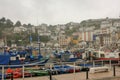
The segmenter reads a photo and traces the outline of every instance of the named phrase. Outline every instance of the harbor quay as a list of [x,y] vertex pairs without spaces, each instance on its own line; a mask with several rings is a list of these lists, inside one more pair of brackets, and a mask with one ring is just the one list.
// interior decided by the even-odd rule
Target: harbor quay
[[[116,66],[115,73],[115,77],[114,74],[113,70],[114,71],[113,69],[115,68],[111,67],[110,71],[106,72],[91,73],[88,72],[88,79],[86,79],[86,72],[72,73],[68,74],[54,75],[52,76],[52,80],[120,80],[120,67]],[[50,76],[43,76],[41,77],[35,77],[25,78],[13,79],[16,80],[50,80]]]
[[[10,54],[6,53],[2,55],[1,53],[1,64],[10,64],[8,65],[0,65],[1,70],[0,71],[1,75],[0,76],[2,80],[6,79],[7,80],[33,80],[31,79],[38,80],[76,80],[98,80],[96,79],[106,80],[106,78],[111,78],[111,80],[114,78],[118,78],[118,80],[119,80],[120,72],[120,53],[116,49],[114,53],[112,53],[112,52],[108,54],[103,52],[102,51],[101,54],[99,49],[98,54],[96,50],[88,48],[89,49],[84,50],[84,53],[81,54],[81,56],[83,59],[80,58],[80,54],[78,53],[75,53],[78,55],[75,56],[75,54],[68,51],[63,51],[58,53],[58,51],[56,51],[52,54],[49,56],[44,57],[39,54],[38,57],[32,56],[27,55],[26,51],[30,52],[28,53],[31,54],[33,49],[29,48],[24,51],[17,53],[16,52],[17,56],[13,56]],[[95,55],[98,55],[101,58],[96,58]],[[5,63],[2,63],[4,59]],[[92,53],[96,53],[95,54],[94,56]],[[115,55],[110,55],[113,54],[114,54]],[[3,57],[4,55],[5,57],[5,58]],[[77,59],[76,56],[78,57]],[[110,57],[113,56],[112,58]],[[11,58],[11,62],[10,60]]]

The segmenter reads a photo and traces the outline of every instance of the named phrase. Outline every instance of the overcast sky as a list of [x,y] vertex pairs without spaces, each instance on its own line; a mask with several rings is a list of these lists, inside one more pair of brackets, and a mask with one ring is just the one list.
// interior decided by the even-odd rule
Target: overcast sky
[[0,18],[3,17],[9,18],[10,19],[15,22],[18,20],[19,20],[23,23],[30,23],[36,25],[43,23],[52,24],[62,24],[67,23],[72,21],[75,22],[79,22],[83,20],[89,19],[106,18],[104,17],[118,18],[120,15],[120,0],[0,0]]

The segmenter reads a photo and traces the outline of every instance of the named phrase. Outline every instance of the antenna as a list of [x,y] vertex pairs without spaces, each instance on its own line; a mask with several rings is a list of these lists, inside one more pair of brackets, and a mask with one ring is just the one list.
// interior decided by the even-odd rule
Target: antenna
[[37,18],[37,27],[38,25],[38,16]]
[[119,14],[119,19],[120,17],[120,12]]

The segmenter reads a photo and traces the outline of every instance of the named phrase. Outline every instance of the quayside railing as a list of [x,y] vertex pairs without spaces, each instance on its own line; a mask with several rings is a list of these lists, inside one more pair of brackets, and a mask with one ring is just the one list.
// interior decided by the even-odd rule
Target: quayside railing
[[[14,69],[14,68],[21,68],[22,69],[22,78],[21,79],[24,80],[25,78],[24,72],[26,67],[29,67],[29,68],[37,68],[35,66],[38,66],[39,67],[39,66],[45,67],[45,65],[41,65],[41,64],[24,64],[24,65],[0,65],[1,70],[0,70],[2,74],[2,80],[4,80],[4,77],[5,75],[4,75],[5,71],[7,68],[13,68]],[[92,63],[92,67],[95,67],[96,64],[98,64],[98,63],[101,64],[101,66],[104,66],[107,65],[111,70],[113,72],[113,75],[110,76],[112,76],[115,77],[116,76],[116,72],[117,70],[116,70],[116,66],[120,66],[120,61],[118,61],[118,63],[116,62],[116,63],[113,63],[114,61],[111,61],[111,60],[95,60],[90,62],[90,63]],[[85,68],[86,67],[86,71],[85,72],[86,74],[85,74],[85,79],[87,80],[87,79],[90,79],[90,76],[89,75],[91,74],[89,73],[89,69],[87,69],[87,67],[85,66],[85,64],[87,64],[89,62],[83,61],[82,63],[81,61],[77,61],[77,62],[56,62],[56,63],[54,63],[54,64],[58,64],[58,65],[68,65],[69,64],[69,65],[77,66],[77,64],[80,64],[83,63],[84,64],[84,66],[83,66]],[[49,77],[49,80],[52,80],[52,75],[50,73],[49,76],[51,76]],[[73,72],[73,75],[75,75],[77,73],[75,72],[75,67],[74,67],[74,72]],[[48,66],[52,69],[52,67],[53,65],[51,66],[51,65]],[[74,80],[76,80],[76,77],[74,76]],[[53,64],[53,63],[50,63],[50,64]],[[58,80],[57,78],[56,80]],[[120,74],[120,73],[119,73]],[[12,79],[11,79],[12,80]]]

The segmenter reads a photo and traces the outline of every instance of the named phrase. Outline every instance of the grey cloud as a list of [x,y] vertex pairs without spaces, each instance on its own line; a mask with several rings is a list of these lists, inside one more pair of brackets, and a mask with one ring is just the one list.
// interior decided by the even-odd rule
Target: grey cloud
[[120,14],[120,4],[119,6],[120,0],[0,0],[0,17],[4,17],[2,16],[9,18],[14,21],[19,20],[23,23],[31,23],[36,25],[37,19],[40,25],[42,23],[55,24],[66,23],[71,21],[80,22],[82,20],[88,19],[91,18],[96,18],[113,17],[118,17]]

